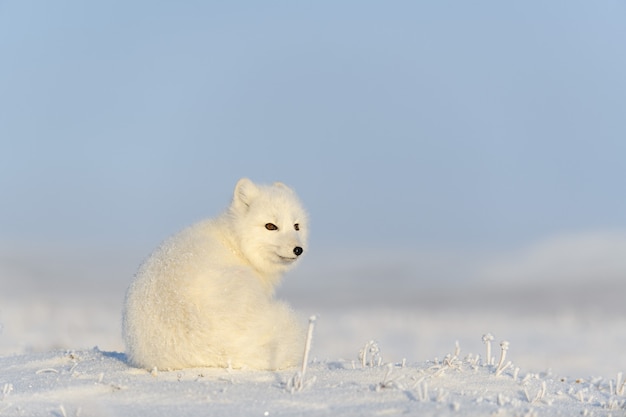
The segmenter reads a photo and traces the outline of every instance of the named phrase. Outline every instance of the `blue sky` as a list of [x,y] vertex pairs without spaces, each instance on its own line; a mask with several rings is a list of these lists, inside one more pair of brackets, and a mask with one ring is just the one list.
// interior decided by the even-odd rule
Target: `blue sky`
[[282,181],[295,187],[310,212],[314,248],[515,248],[547,237],[571,233],[626,230],[626,53],[626,5],[620,1],[529,1],[521,2],[477,1],[310,2],[0,1],[0,241],[153,247],[160,239],[195,221],[219,213],[228,203],[236,180],[244,175],[261,182]]

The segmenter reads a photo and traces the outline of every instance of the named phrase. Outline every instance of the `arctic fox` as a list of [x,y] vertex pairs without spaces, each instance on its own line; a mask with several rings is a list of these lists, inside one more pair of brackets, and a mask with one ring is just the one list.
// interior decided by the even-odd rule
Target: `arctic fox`
[[297,365],[304,347],[304,332],[288,305],[274,299],[274,291],[283,272],[290,268],[304,252],[308,233],[307,216],[294,192],[284,184],[258,185],[245,178],[238,181],[230,207],[220,216],[191,226],[163,242],[141,266],[127,292],[123,315],[123,331],[129,362],[138,367],[167,370],[191,367],[227,367],[272,370]]

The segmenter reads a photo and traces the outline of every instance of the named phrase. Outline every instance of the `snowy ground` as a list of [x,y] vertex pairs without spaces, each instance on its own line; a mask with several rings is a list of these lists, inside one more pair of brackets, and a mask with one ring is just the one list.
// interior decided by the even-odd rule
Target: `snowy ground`
[[598,416],[623,415],[626,401],[620,381],[591,378],[573,380],[542,374],[526,373],[511,365],[500,372],[497,365],[483,366],[479,357],[454,351],[438,360],[420,362],[413,364],[392,363],[371,367],[358,361],[313,362],[305,375],[305,387],[300,391],[293,391],[290,384],[294,371],[269,372],[235,371],[216,369],[190,369],[174,372],[149,372],[127,367],[122,353],[87,350],[31,354],[0,359],[3,382],[0,397],[0,411],[5,415],[49,415],[64,416],[77,415],[118,416],[137,415],[189,416],[204,415],[216,416],[233,415],[257,416],[322,415],[360,416],[365,415],[396,415],[400,414],[477,416],[494,415],[594,415]]
[[[384,277],[389,286],[377,286],[361,275],[333,282],[306,271],[294,272],[280,292],[304,316],[318,314],[305,389],[291,393],[287,383],[297,371],[265,372],[198,369],[153,374],[126,365],[120,333],[121,302],[128,279],[103,280],[108,273],[119,277],[128,271],[103,268],[100,277],[86,283],[77,278],[82,271],[64,273],[61,266],[45,273],[24,272],[23,262],[4,262],[0,283],[0,415],[85,416],[168,415],[343,415],[348,416],[401,414],[478,416],[573,415],[626,416],[626,396],[620,372],[626,373],[626,303],[622,300],[626,287],[621,280],[595,281],[587,285],[552,284],[503,288],[452,283],[425,288]],[[358,355],[370,340],[376,340],[375,366],[363,366]],[[493,364],[485,365],[486,347],[481,337],[490,331],[495,337],[492,348]],[[497,374],[501,340],[510,342],[505,360],[513,363]],[[135,268],[131,259],[126,268]]]

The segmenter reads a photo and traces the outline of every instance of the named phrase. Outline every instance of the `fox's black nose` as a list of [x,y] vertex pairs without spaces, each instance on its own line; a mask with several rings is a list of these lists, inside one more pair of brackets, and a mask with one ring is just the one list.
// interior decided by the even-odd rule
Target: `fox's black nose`
[[296,256],[300,256],[303,252],[303,248],[301,247],[295,247],[293,251],[293,252]]

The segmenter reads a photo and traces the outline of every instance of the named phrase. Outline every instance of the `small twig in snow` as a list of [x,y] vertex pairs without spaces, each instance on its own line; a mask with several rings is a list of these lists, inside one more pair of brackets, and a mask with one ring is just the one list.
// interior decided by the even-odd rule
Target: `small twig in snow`
[[540,400],[544,399],[545,395],[546,395],[547,387],[546,381],[542,381],[541,388],[538,394],[538,399]]
[[498,376],[499,376],[506,370],[510,367],[512,367],[512,362],[510,361],[508,361],[505,365],[497,369],[495,375]]
[[304,350],[301,370],[294,375],[287,383],[287,389],[292,393],[296,391],[300,391],[306,386],[308,386],[314,382],[315,378],[305,382],[305,377],[307,368],[308,360],[314,328],[314,324],[316,320],[316,316],[314,315],[309,318],[309,323]]
[[69,370],[69,373],[72,374],[77,366],[78,366],[78,362],[74,362],[72,366]]
[[306,371],[311,345],[313,333],[315,321],[318,318],[314,315],[309,318],[309,325],[306,339],[302,365],[302,374],[304,378]]
[[373,339],[365,344],[364,348],[359,352],[359,359],[363,368],[369,366],[369,367],[380,366],[382,363],[382,356],[378,345]]
[[35,372],[35,374],[40,375],[38,374],[47,373],[57,373],[58,375],[59,371],[58,370],[51,368],[43,368],[45,369],[40,369]]
[[3,386],[2,392],[2,396],[0,397],[0,401],[5,399],[13,390],[13,385],[9,383],[5,383]]
[[622,372],[618,372],[616,380],[615,393],[618,395],[623,395],[626,387],[626,380],[622,380],[623,376]]
[[419,400],[423,402],[425,401],[429,401],[428,389],[428,385],[426,381],[425,381],[420,384],[417,385],[417,391]]
[[590,393],[589,398],[585,399],[584,392],[582,391],[588,391],[586,388],[581,390],[577,392],[577,398],[580,402],[585,403],[590,403],[592,402],[594,398]]
[[435,401],[440,403],[445,401],[447,398],[449,393],[445,391],[441,388],[439,388],[437,392],[437,394],[435,398]]
[[486,345],[486,356],[485,361],[486,359],[486,365],[491,365],[492,363],[491,350],[491,342],[494,340],[494,336],[490,333],[488,333],[482,336],[482,340]]
[[399,382],[404,378],[404,375],[395,376],[391,376],[393,372],[393,364],[389,363],[386,371],[382,381],[375,387],[375,390],[378,391],[381,389],[396,388],[403,390],[405,389],[403,385]]
[[531,403],[532,403],[532,399],[528,391],[527,387],[524,387],[524,393],[528,402]]
[[547,390],[547,386],[545,381],[542,381],[541,387],[533,399],[525,386],[524,391],[524,392],[529,403],[533,404],[543,399],[545,396]]
[[469,354],[465,357],[464,361],[467,362],[472,369],[475,370],[479,367],[478,363],[480,359],[480,356],[478,355],[475,356],[471,354]]
[[501,350],[501,354],[500,359],[498,365],[496,369],[496,376],[499,376],[504,369],[503,367],[504,365],[504,361],[506,357],[506,353],[509,347],[509,342],[507,341],[502,341],[500,344]]
[[462,371],[461,367],[462,363],[458,358],[458,354],[460,353],[460,349],[457,340],[454,355],[447,354],[444,358],[440,365],[436,359],[435,364],[428,369],[434,369],[437,371],[431,376],[438,377],[444,374],[446,370],[450,369],[454,369],[458,371]]

